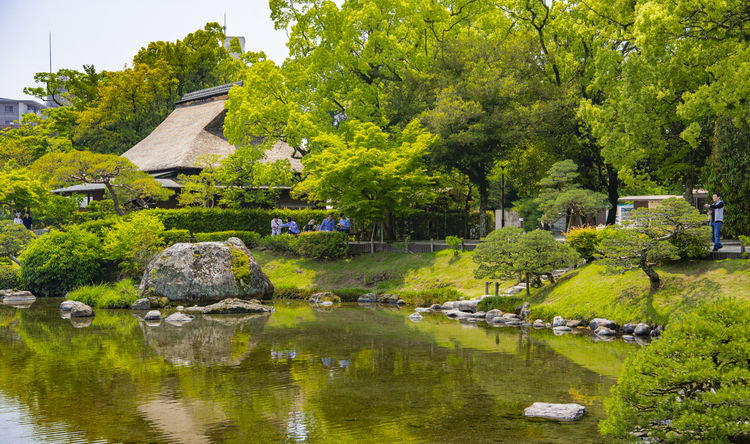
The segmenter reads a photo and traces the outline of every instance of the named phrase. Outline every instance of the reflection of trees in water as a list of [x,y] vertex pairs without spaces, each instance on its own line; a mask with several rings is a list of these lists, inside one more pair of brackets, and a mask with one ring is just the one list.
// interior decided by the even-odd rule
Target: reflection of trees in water
[[148,326],[142,320],[140,324],[145,341],[159,356],[176,365],[210,365],[220,363],[231,365],[238,365],[257,344],[269,315],[259,314],[255,315],[232,315],[198,316],[192,321],[181,326],[175,326],[163,321],[159,326]]

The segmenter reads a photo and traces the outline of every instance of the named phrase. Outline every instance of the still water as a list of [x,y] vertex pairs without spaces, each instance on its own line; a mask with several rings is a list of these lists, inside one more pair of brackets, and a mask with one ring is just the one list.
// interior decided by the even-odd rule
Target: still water
[[[0,305],[0,441],[13,443],[34,442],[165,442],[184,443],[231,442],[345,442],[368,443],[399,442],[604,442],[596,427],[604,413],[602,403],[620,370],[622,361],[639,347],[617,341],[599,342],[586,335],[555,336],[552,332],[462,324],[436,312],[415,323],[406,318],[413,311],[345,305],[331,309],[317,309],[306,304],[278,302],[274,314],[204,316],[180,327],[164,323],[148,325],[128,311],[99,310],[93,321],[74,324],[58,315],[59,299],[40,299],[29,308],[21,309]],[[587,406],[587,416],[576,424],[529,421],[521,413],[533,401],[576,402]]]

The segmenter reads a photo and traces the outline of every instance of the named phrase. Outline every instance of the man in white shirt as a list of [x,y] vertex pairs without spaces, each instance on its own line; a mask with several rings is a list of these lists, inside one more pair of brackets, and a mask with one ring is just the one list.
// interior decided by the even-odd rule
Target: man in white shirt
[[274,216],[274,217],[271,222],[271,234],[272,236],[281,234],[281,224],[282,226],[281,220],[277,217],[279,216]]

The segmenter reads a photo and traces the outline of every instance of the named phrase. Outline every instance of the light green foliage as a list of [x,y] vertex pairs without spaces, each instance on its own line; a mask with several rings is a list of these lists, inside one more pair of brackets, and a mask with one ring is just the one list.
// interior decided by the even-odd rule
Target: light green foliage
[[19,265],[9,260],[4,260],[0,259],[0,289],[16,289],[20,288],[22,283],[18,276],[19,270]]
[[596,227],[573,227],[565,235],[566,244],[570,245],[583,259],[589,260],[593,260],[603,237],[606,236],[604,230],[597,229]]
[[356,218],[384,220],[388,214],[408,214],[412,206],[430,201],[432,197],[431,186],[433,181],[422,162],[435,138],[416,122],[412,122],[394,138],[374,124],[355,121],[348,121],[341,125],[346,128],[343,134],[327,134],[316,137],[310,143],[316,149],[303,159],[306,176],[294,189],[293,195],[303,196],[311,201],[326,201]]
[[457,236],[446,236],[445,240],[447,245],[453,249],[454,255],[454,256],[458,256],[460,252],[461,240],[462,239]]
[[283,235],[267,236],[262,239],[262,245],[269,250],[282,253],[295,253],[296,251],[297,238],[293,236],[285,234],[281,234]]
[[689,249],[694,255],[696,248],[707,252],[710,235],[710,228],[703,225],[706,218],[682,198],[671,198],[652,208],[643,208],[634,210],[629,221],[625,224],[609,231],[602,241],[599,251],[601,262],[613,271],[623,271],[638,267],[649,277],[652,289],[658,289],[662,283],[653,267],[668,259],[675,260],[680,258],[680,250]]
[[113,284],[107,283],[96,285],[87,285],[79,287],[71,291],[66,295],[66,299],[82,302],[96,308],[106,308],[110,309],[125,308],[130,308],[134,302],[138,299],[138,288],[131,279],[124,279]]
[[530,278],[546,275],[552,280],[552,272],[557,269],[574,265],[578,259],[577,253],[568,246],[555,240],[549,232],[538,230],[525,233],[520,228],[512,227],[505,227],[499,230],[494,231],[475,249],[474,260],[479,265],[474,274],[476,278],[508,278],[516,276],[520,273],[526,275],[527,287],[527,296],[529,291]]
[[69,197],[49,193],[42,205],[36,208],[32,207],[33,224],[33,228],[50,227],[65,225],[72,222],[78,210],[82,196],[78,195],[74,195]]
[[0,206],[10,214],[16,211],[22,211],[28,208],[38,209],[47,199],[47,193],[42,183],[26,168],[20,169],[7,167],[0,170]]
[[61,108],[47,108],[42,111],[42,116],[31,113],[24,114],[18,125],[0,130],[0,167],[27,167],[35,160],[48,152],[65,151],[72,149],[72,141],[76,115],[74,111],[68,107]]
[[42,72],[35,74],[34,82],[45,86],[24,88],[24,93],[34,96],[43,101],[50,99],[59,107],[53,109],[57,110],[64,109],[69,105],[71,109],[79,110],[88,106],[98,98],[100,82],[104,79],[105,73],[97,73],[94,65],[83,65],[83,72],[65,68],[61,69],[54,73]]
[[164,226],[158,218],[150,214],[142,212],[135,212],[127,219],[123,218],[118,220],[109,228],[103,228],[103,249],[105,258],[117,262],[120,269],[124,275],[136,278],[141,274],[150,260],[164,245],[163,235]]
[[32,172],[39,175],[42,179],[52,185],[65,185],[85,183],[94,184],[103,184],[107,190],[117,213],[121,215],[126,214],[121,205],[127,204],[146,209],[153,200],[166,200],[172,192],[164,188],[149,175],[141,171],[127,159],[119,156],[108,154],[100,154],[87,151],[70,151],[62,153],[49,153],[37,160],[32,167]]
[[15,262],[17,262],[16,258],[36,236],[31,231],[26,229],[24,225],[14,223],[10,220],[0,220],[0,257],[5,257],[9,258]]
[[164,241],[164,246],[170,246],[176,243],[192,242],[192,238],[189,230],[183,229],[171,229],[169,230],[165,230],[162,234]]
[[725,300],[706,304],[671,321],[662,337],[626,360],[617,384],[612,390],[612,397],[606,401],[608,417],[600,426],[602,433],[622,438],[630,438],[632,433],[642,433],[650,440],[661,442],[729,442],[735,436],[749,431],[750,411],[750,331],[747,327],[750,322],[750,306],[735,300]]
[[30,243],[19,258],[21,265],[21,278],[28,289],[34,294],[44,296],[59,296],[76,287],[93,282],[99,278],[102,268],[102,254],[100,242],[95,235],[82,230],[76,227],[72,227],[66,232],[54,230]]
[[581,189],[579,185],[575,182],[579,175],[577,165],[569,159],[555,163],[550,169],[547,176],[539,182],[542,191],[536,200],[543,215],[543,221],[553,223],[562,216],[566,216],[567,224],[569,230],[577,220],[588,221],[594,221],[597,211],[608,207],[606,195],[594,191]]
[[318,259],[339,259],[345,257],[348,253],[348,234],[341,232],[302,232],[298,237],[296,241],[296,252],[299,256],[304,257]]

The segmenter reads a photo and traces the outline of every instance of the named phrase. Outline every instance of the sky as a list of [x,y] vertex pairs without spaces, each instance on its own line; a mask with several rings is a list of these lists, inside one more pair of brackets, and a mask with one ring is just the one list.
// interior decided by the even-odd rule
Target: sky
[[49,71],[49,33],[52,33],[52,72],[65,68],[81,70],[84,64],[95,66],[96,70],[119,70],[132,63],[133,56],[151,41],[175,41],[203,27],[208,22],[218,22],[223,25],[226,12],[227,35],[246,37],[246,50],[264,51],[270,60],[280,63],[288,56],[286,31],[274,31],[267,0],[67,0],[0,0],[0,97],[15,99],[35,99],[22,93],[24,87],[35,86],[33,77],[38,72]]

